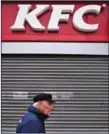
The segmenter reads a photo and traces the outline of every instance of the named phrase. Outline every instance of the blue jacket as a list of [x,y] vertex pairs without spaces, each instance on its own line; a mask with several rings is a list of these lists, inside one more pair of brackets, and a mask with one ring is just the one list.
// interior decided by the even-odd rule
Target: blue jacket
[[16,133],[45,133],[45,127],[44,122],[46,118],[47,118],[49,117],[45,115],[40,112],[39,110],[32,106],[31,105],[28,109],[28,113],[27,113],[22,117],[18,123],[16,130]]

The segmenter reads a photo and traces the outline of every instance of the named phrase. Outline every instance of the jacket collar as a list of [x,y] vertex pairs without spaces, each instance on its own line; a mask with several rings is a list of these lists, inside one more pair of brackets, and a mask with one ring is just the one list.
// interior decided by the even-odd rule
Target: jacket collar
[[45,119],[49,118],[49,116],[44,114],[39,111],[40,110],[34,107],[35,106],[31,106],[28,108],[28,112],[34,113],[34,114],[38,115],[41,120],[45,120]]

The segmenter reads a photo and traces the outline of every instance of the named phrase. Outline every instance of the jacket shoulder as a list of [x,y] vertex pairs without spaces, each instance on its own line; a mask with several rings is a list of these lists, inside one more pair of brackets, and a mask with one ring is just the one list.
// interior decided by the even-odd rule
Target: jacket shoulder
[[40,121],[39,120],[36,114],[35,116],[33,113],[26,113],[21,119],[19,123],[18,124],[16,131],[18,133],[37,133],[41,131],[42,130]]
[[38,117],[36,117],[38,116],[30,112],[26,113],[22,118],[22,120],[24,124],[28,122],[29,121],[39,121]]

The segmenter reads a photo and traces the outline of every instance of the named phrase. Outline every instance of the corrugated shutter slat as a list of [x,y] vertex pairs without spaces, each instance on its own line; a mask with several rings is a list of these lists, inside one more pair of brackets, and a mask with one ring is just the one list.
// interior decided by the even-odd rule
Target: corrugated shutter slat
[[[15,133],[16,124],[21,116],[26,112],[29,105],[32,104],[32,97],[36,94],[42,92],[52,92],[55,99],[56,99],[55,110],[51,116],[46,122],[46,127],[47,133],[51,133],[51,134],[55,133],[72,134],[108,134],[108,57],[104,56],[71,56],[49,55],[2,55],[2,133],[10,134]],[[25,99],[14,98],[17,92],[24,93]]]

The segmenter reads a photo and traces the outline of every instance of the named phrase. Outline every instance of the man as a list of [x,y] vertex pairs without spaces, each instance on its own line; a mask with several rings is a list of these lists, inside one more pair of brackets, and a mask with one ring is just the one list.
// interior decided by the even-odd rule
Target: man
[[43,93],[36,95],[33,99],[34,102],[33,105],[28,108],[28,112],[25,114],[24,115],[20,120],[18,123],[16,130],[16,133],[45,133],[45,126],[44,121],[49,117],[51,113],[54,108],[53,105],[54,101],[52,99],[52,95],[50,94]]

